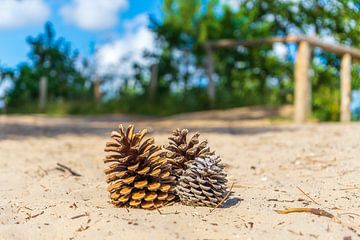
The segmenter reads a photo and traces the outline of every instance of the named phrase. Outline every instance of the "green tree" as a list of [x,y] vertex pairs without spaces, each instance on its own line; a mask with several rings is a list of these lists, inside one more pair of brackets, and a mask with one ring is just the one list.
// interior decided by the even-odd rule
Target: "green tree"
[[51,23],[45,23],[45,32],[40,34],[36,37],[28,37],[27,41],[31,49],[29,54],[30,62],[21,64],[12,76],[12,86],[8,91],[5,98],[8,108],[14,110],[28,108],[29,111],[34,111],[33,107],[37,101],[39,93],[39,81],[41,77],[46,77],[48,82],[48,102],[69,101],[78,101],[88,99],[92,96],[92,83],[80,72],[76,66],[78,59],[78,52],[71,49],[71,45],[62,38],[57,38],[55,32]]

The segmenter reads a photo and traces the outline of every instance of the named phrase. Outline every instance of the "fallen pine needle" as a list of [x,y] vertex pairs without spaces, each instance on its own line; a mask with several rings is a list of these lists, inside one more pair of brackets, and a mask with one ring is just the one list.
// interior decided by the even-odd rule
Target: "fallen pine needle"
[[288,209],[280,210],[273,210],[279,214],[299,213],[304,212],[310,213],[319,216],[321,216],[329,218],[336,223],[340,224],[350,230],[358,236],[360,236],[360,229],[357,228],[357,227],[344,222],[339,218],[334,215],[333,214],[321,209],[311,208],[286,208]]
[[309,195],[305,192],[299,187],[297,185],[297,189],[300,191],[308,198],[314,203],[320,206],[321,205],[317,202]]
[[224,197],[214,208],[210,210],[210,214],[212,212],[222,204],[229,196],[232,190],[235,183],[236,182],[233,182],[228,192]]
[[351,187],[347,188],[342,188],[338,190],[360,190],[360,187]]

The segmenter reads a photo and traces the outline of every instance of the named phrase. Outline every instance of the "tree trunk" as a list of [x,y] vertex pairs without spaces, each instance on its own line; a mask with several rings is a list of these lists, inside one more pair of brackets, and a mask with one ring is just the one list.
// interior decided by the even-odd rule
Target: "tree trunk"
[[44,112],[45,110],[47,98],[47,78],[45,77],[41,77],[39,83],[39,108],[40,112]]
[[99,104],[101,100],[100,84],[99,78],[98,75],[95,75],[94,84],[94,94],[96,103]]
[[156,93],[158,78],[158,64],[152,64],[150,69],[151,71],[151,77],[149,87],[149,100],[152,101],[154,100]]

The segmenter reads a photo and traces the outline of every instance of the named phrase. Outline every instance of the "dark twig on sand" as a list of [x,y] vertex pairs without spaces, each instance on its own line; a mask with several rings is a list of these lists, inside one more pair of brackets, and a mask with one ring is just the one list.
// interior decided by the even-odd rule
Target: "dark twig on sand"
[[40,213],[33,215],[28,216],[26,219],[34,218],[39,216],[43,214],[44,212],[45,211],[41,211]]
[[89,216],[89,215],[86,211],[86,213],[78,215],[71,217],[71,219],[76,219],[82,217]]
[[78,177],[82,176],[82,175],[76,172],[70,168],[60,163],[57,163],[57,167],[58,166],[62,169],[66,170],[74,176],[78,176]]

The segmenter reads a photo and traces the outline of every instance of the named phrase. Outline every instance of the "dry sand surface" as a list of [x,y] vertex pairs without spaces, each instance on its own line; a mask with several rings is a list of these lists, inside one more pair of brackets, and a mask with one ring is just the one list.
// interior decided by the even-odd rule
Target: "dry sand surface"
[[[301,126],[264,120],[264,113],[256,109],[247,115],[241,110],[219,111],[185,115],[163,119],[152,119],[129,116],[73,117],[66,118],[35,116],[0,116],[0,239],[270,239],[357,239],[356,229],[360,228],[360,124],[310,124]],[[209,140],[210,145],[222,158],[231,182],[235,182],[232,195],[222,207],[210,212],[209,208],[185,206],[178,204],[160,209],[161,213],[154,211],[114,208],[109,202],[103,170],[104,145],[110,133],[120,123],[134,122],[138,128],[149,127],[158,144],[165,144],[172,128],[183,127],[202,133],[201,138]],[[291,207],[302,207],[321,208],[340,218],[345,224],[336,223],[327,217],[304,213],[277,214],[274,210]],[[69,172],[56,169],[57,163],[64,164],[83,176],[72,176]],[[314,202],[301,192],[297,186],[313,198]],[[351,230],[346,225],[353,225]]]

